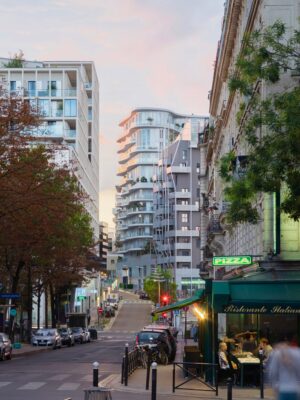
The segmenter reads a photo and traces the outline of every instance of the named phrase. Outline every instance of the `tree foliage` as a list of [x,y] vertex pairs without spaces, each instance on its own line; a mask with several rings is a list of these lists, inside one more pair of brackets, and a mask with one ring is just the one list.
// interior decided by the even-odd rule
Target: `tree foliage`
[[[78,185],[77,179],[68,166],[54,164],[55,152],[61,149],[40,145],[33,141],[30,132],[39,125],[40,121],[39,115],[31,109],[29,104],[19,98],[6,95],[2,93],[0,100],[0,270],[1,282],[7,292],[27,291],[36,285],[51,289],[51,293],[55,294],[56,290],[63,287],[81,283],[85,278],[85,273],[88,268],[91,249],[94,244],[90,218],[85,209],[84,204],[87,198]],[[32,296],[27,294],[27,310],[30,318]]]
[[161,302],[158,296],[159,294],[159,284],[160,286],[160,292],[161,296],[166,293],[169,296],[170,302],[176,300],[176,290],[177,286],[172,280],[172,276],[170,272],[157,268],[157,275],[161,278],[162,282],[158,282],[158,280],[152,276],[147,277],[144,281],[144,289],[152,301],[156,304]]
[[[222,157],[220,164],[220,175],[226,184],[225,195],[226,199],[230,204],[227,220],[234,225],[241,222],[256,223],[259,216],[254,204],[258,192],[270,193],[280,191],[284,193],[281,204],[281,209],[295,220],[299,220],[300,216],[300,90],[298,82],[300,71],[300,31],[295,31],[287,39],[287,30],[283,23],[278,21],[271,26],[245,36],[243,48],[237,60],[235,72],[229,82],[229,91],[237,93],[246,100],[241,102],[239,111],[236,116],[239,127],[245,138],[249,149],[246,172],[241,176],[237,176],[234,170],[234,160],[238,155],[232,152]],[[264,82],[270,94],[264,99],[260,92],[260,82]]]

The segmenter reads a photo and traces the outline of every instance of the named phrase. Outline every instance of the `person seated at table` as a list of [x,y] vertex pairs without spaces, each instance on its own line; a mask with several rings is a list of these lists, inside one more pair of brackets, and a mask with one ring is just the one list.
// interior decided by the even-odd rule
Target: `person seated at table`
[[220,370],[220,378],[222,379],[232,378],[234,383],[236,382],[236,375],[235,371],[237,370],[237,365],[232,361],[228,355],[227,350],[227,344],[224,342],[220,342],[218,355]]
[[242,343],[242,348],[243,352],[250,352],[252,353],[257,347],[256,341],[255,341],[253,336],[249,333],[251,332],[246,332],[248,333],[245,333],[244,339]]
[[[268,339],[264,338],[261,338],[259,344],[258,349],[253,353],[257,356],[259,356],[261,354],[263,359],[263,364],[265,367],[273,350],[272,346],[269,343]],[[262,353],[260,353],[261,351]]]

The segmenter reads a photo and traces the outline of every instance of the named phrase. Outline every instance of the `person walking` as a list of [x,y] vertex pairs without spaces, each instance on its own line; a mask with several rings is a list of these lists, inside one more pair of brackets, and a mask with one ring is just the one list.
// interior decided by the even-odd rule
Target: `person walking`
[[277,395],[277,400],[300,400],[300,349],[295,347],[290,346],[284,343],[276,346],[271,355],[270,356],[267,366],[267,371],[270,382]]

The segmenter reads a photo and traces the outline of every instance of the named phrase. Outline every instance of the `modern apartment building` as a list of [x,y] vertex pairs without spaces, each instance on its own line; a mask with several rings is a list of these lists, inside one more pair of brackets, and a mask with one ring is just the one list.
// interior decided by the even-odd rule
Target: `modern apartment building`
[[203,184],[200,168],[200,154],[199,141],[208,122],[208,117],[193,116],[185,123],[181,132],[174,141],[165,147],[160,154],[154,186],[154,237],[157,254],[157,264],[163,269],[170,269],[179,290],[184,295],[188,294],[204,285],[199,275],[199,269],[201,258],[201,250],[200,233],[201,227],[200,198]]
[[99,248],[100,266],[102,270],[106,270],[107,268],[108,253],[112,251],[112,240],[111,236],[109,232],[109,228],[107,223],[102,221],[101,223],[100,221],[99,240]]
[[[275,194],[260,194],[255,200],[255,205],[260,217],[258,224],[240,224],[234,227],[226,224],[226,209],[228,205],[224,198],[224,185],[218,173],[219,168],[218,164],[222,155],[233,149],[236,156],[236,176],[243,172],[243,162],[247,157],[247,147],[242,124],[237,122],[236,115],[240,105],[245,99],[236,93],[229,91],[228,86],[229,75],[235,70],[235,62],[242,47],[244,34],[270,25],[279,19],[286,24],[289,32],[295,29],[299,29],[299,0],[292,0],[288,2],[280,0],[253,0],[249,1],[235,0],[226,0],[225,5],[225,12],[223,21],[222,32],[218,47],[212,89],[210,95],[210,112],[213,122],[213,129],[207,137],[207,149],[206,158],[208,166],[208,189],[204,199],[204,205],[209,219],[207,233],[206,254],[205,267],[210,268],[212,255],[241,255],[245,254],[257,256],[256,261],[274,258],[280,260],[299,260],[300,254],[300,224],[291,220],[284,214],[279,213],[276,205]],[[271,93],[285,91],[289,88],[299,84],[299,80],[288,72],[283,72],[282,79],[274,85],[268,85],[263,81],[258,82],[255,91],[263,98]]]
[[0,58],[0,86],[8,92],[22,97],[29,102],[33,108],[37,108],[43,117],[43,122],[33,133],[36,137],[37,142],[57,145],[56,156],[56,161],[66,163],[72,162],[75,166],[76,174],[83,189],[88,195],[90,200],[87,204],[87,209],[91,216],[96,239],[99,237],[99,111],[99,86],[95,67],[93,62],[68,61],[44,61],[40,62],[23,61],[21,68],[6,68],[9,59]]
[[147,108],[139,108],[132,111],[130,115],[121,122],[122,133],[118,139],[119,149],[119,161],[118,176],[122,177],[117,189],[115,214],[116,232],[116,249],[122,258],[118,265],[119,276],[124,282],[131,283],[138,288],[142,287],[143,279],[151,273],[151,269],[155,269],[157,262],[156,253],[153,238],[153,177],[159,158],[160,153],[180,132],[187,116],[177,114],[165,109]]

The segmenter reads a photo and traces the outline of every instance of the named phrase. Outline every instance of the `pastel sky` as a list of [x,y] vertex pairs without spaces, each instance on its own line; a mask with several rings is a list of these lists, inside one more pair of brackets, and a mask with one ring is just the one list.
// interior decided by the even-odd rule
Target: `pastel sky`
[[220,36],[224,0],[0,0],[0,56],[6,57],[22,48],[28,60],[91,60],[95,62],[100,83],[100,141],[101,145],[100,162],[100,210],[101,218],[112,224],[111,210],[114,202],[114,187],[118,180],[116,176],[117,160],[116,138],[121,134],[118,124],[134,107],[162,107],[181,113],[208,114],[207,94],[210,89],[218,40]]

